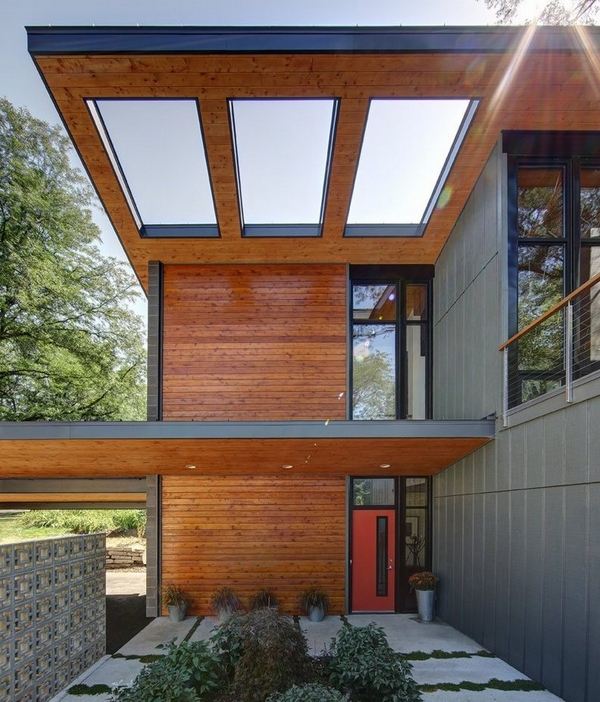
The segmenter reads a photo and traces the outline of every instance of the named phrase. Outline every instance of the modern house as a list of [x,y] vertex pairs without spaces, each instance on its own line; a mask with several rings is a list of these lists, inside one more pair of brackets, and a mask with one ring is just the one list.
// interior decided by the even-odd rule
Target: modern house
[[231,585],[243,598],[264,587],[274,589],[284,610],[296,613],[300,591],[315,584],[329,592],[333,612],[410,612],[415,605],[406,580],[416,570],[432,568],[440,578],[438,615],[568,701],[600,700],[600,299],[600,168],[600,31],[595,28],[51,28],[28,28],[29,51],[148,297],[148,422],[4,424],[0,429],[3,504],[11,503],[10,490],[43,503],[50,479],[83,502],[134,503],[145,496],[149,518],[148,613],[159,614],[159,585],[177,583],[187,591],[193,614],[208,614],[210,594],[220,585]]

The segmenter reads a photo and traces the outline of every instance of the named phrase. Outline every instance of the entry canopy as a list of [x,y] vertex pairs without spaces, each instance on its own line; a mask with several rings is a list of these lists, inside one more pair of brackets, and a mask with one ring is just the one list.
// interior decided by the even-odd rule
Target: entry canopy
[[28,27],[28,48],[142,284],[146,287],[149,263],[246,263],[435,264],[504,130],[597,130],[600,30],[596,27],[529,27]]

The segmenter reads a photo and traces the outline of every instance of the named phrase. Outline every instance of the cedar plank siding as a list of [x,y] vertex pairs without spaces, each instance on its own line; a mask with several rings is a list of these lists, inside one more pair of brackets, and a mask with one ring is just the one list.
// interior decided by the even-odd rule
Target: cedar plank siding
[[342,265],[226,265],[166,265],[164,274],[163,420],[282,420],[345,419],[347,319],[346,292],[346,267]]
[[345,544],[345,478],[241,477],[169,476],[162,480],[162,583],[181,585],[190,603],[189,613],[197,615],[210,614],[210,596],[218,588],[225,585],[232,587],[247,606],[248,598],[260,588],[271,588],[278,598],[283,612],[299,613],[298,597],[308,586],[317,585],[329,594],[332,614],[344,612]]

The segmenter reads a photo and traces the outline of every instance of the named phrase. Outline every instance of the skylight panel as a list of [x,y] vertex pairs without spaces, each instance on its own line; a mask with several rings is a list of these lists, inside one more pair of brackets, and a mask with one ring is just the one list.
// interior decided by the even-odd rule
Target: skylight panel
[[245,236],[319,236],[324,200],[331,155],[331,143],[337,105],[336,100],[322,99],[253,99],[249,100],[231,100],[230,105],[236,154],[237,172]]
[[373,99],[370,105],[348,217],[346,235],[383,235],[410,236],[420,235],[439,193],[478,103],[460,99],[445,100],[431,99]]
[[196,100],[148,99],[97,100],[88,104],[111,157],[122,187],[138,221],[141,233],[150,236],[218,236],[215,211],[197,104]]

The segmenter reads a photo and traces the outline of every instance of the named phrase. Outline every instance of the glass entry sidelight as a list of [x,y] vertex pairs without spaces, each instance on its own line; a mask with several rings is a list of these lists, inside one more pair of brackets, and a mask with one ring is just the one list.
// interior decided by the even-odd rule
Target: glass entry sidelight
[[408,576],[416,571],[430,569],[429,478],[404,478],[355,478],[351,479],[350,520],[350,610],[355,613],[366,612],[382,612],[413,611],[417,608],[415,598],[408,588]]

